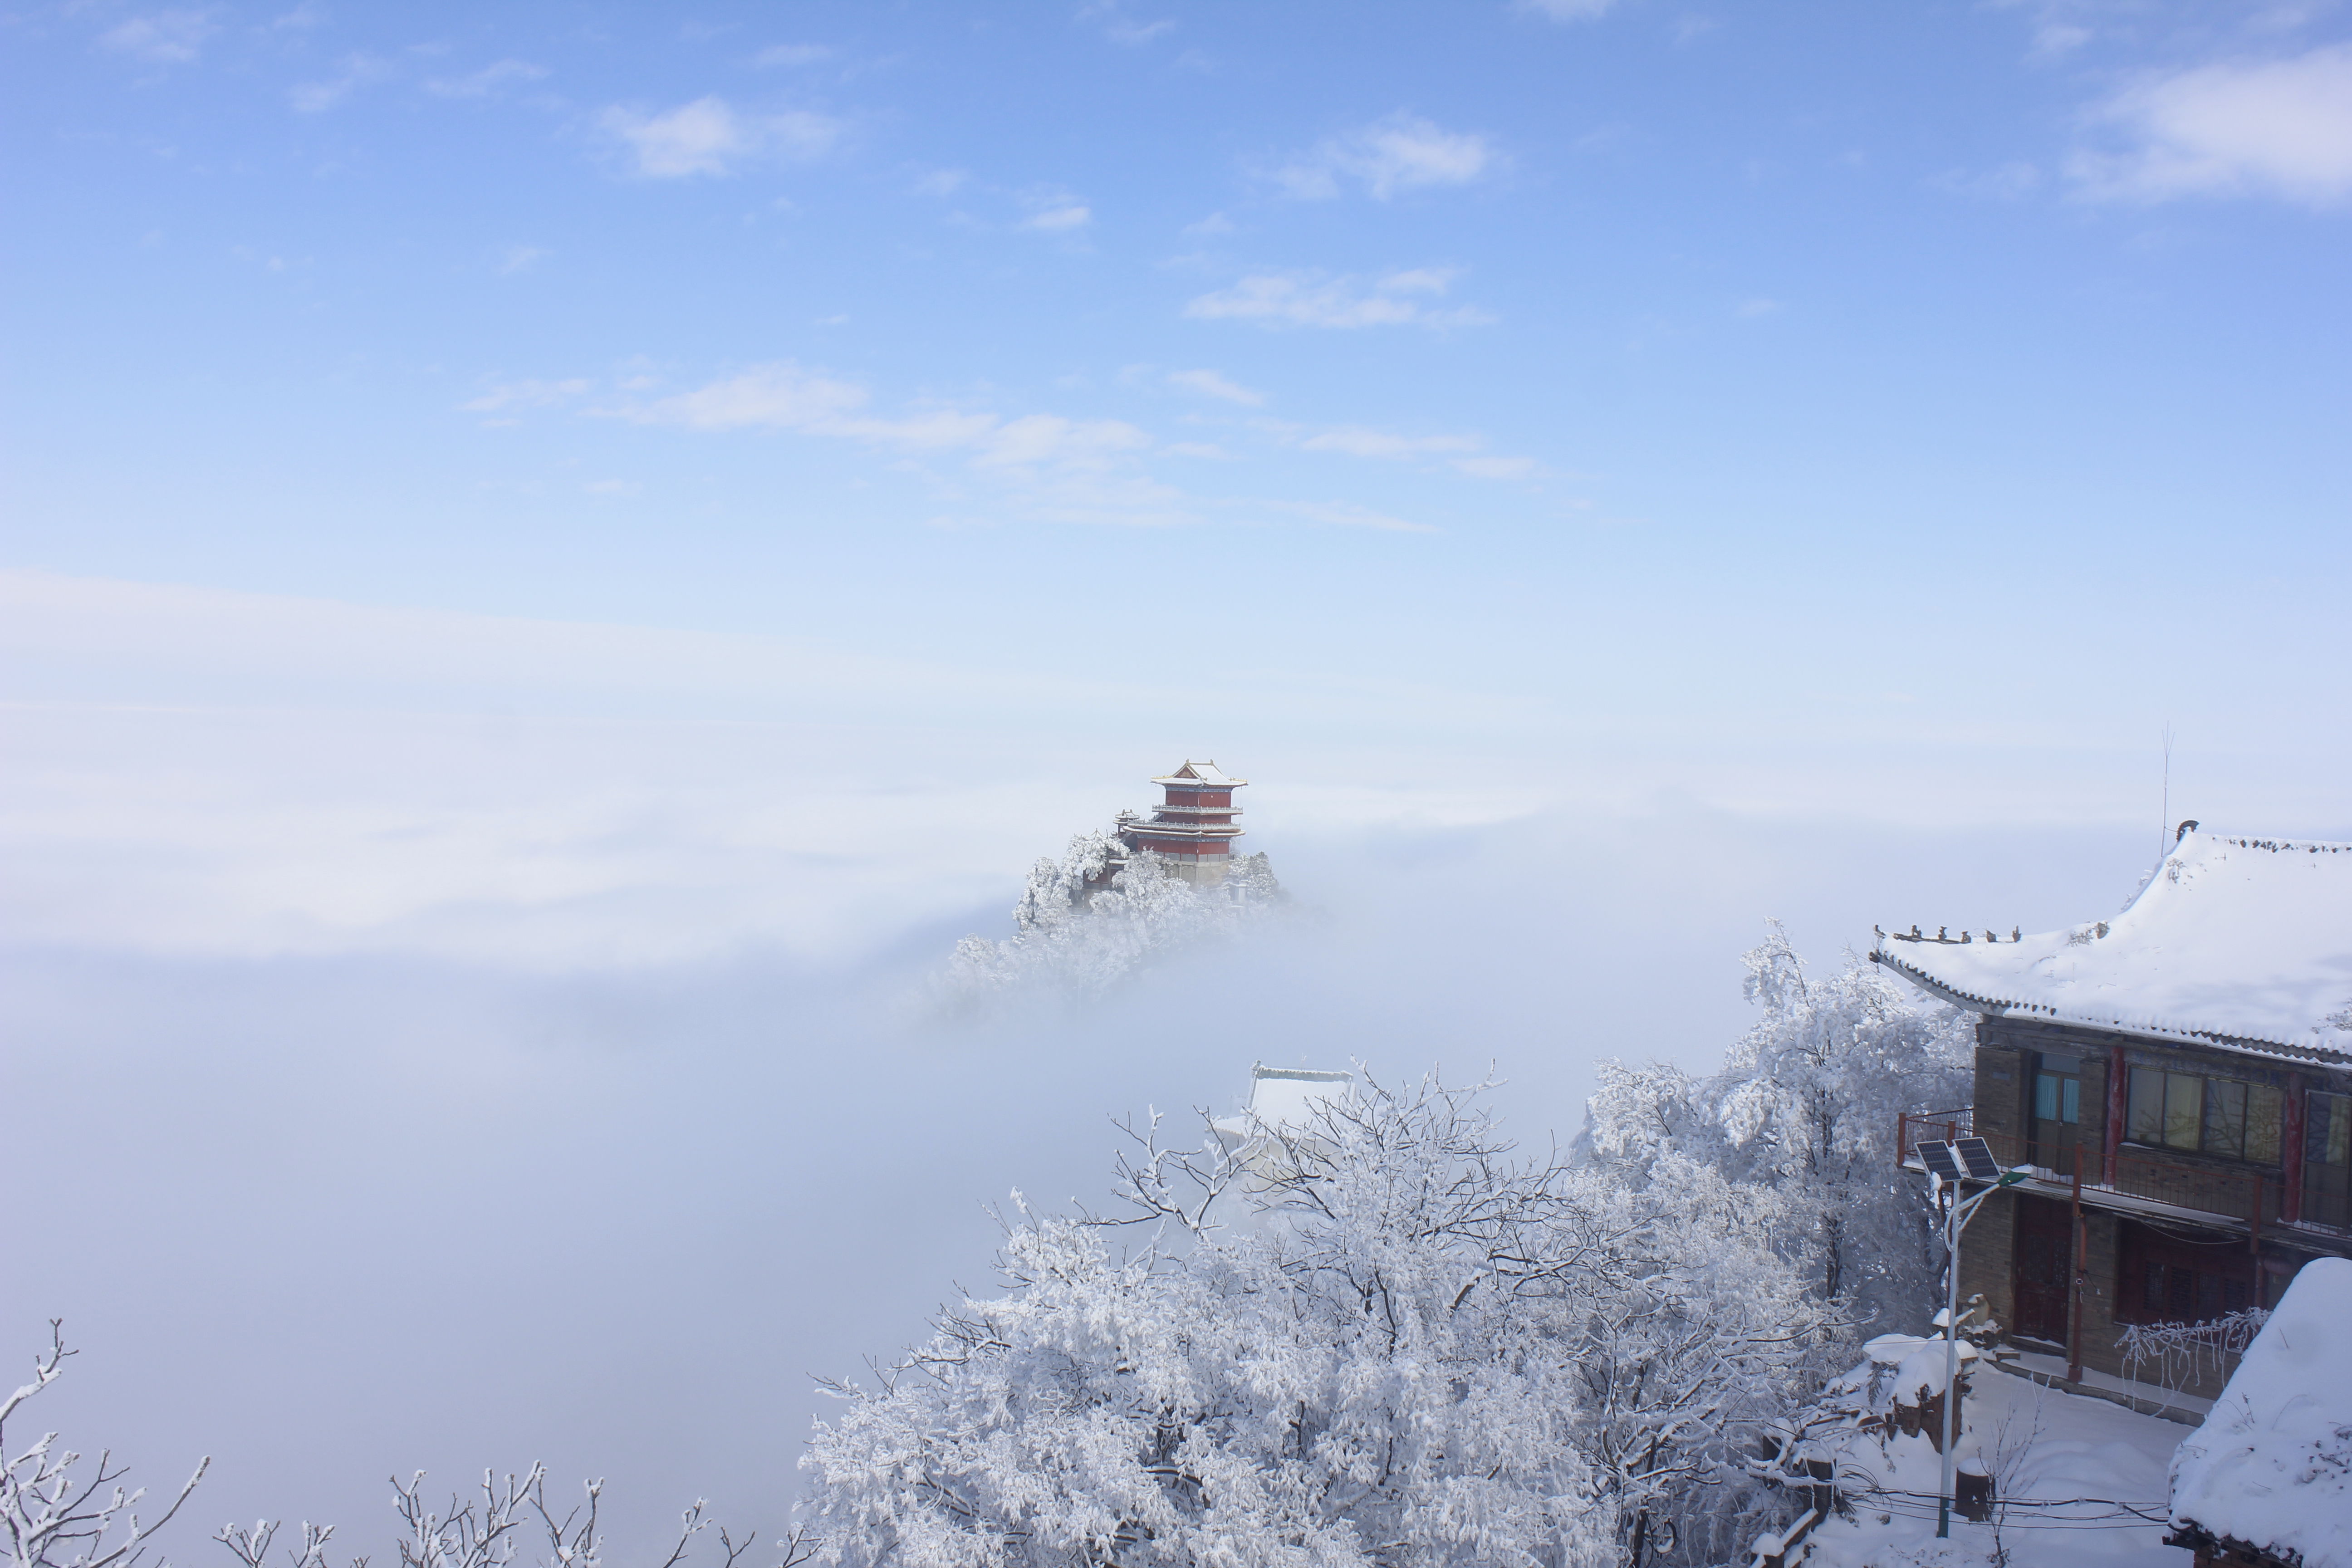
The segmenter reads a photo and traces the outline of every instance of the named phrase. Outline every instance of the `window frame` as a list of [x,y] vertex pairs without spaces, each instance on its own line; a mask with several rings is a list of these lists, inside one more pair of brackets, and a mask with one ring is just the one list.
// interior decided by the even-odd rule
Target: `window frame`
[[[2263,1080],[2198,1069],[2183,1070],[2170,1065],[2126,1064],[2126,1112],[2122,1142],[2168,1154],[2202,1158],[2266,1172],[2283,1170],[2285,1163],[2285,1090]],[[2258,1128],[2268,1135],[2267,1157],[2261,1157],[2265,1147],[2252,1136]],[[2192,1142],[2177,1142],[2174,1134],[2186,1131]]]

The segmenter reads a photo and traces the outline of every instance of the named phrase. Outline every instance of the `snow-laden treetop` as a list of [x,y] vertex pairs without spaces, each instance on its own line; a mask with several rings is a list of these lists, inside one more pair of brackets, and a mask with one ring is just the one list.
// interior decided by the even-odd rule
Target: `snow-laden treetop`
[[2250,1346],[2200,1430],[2181,1444],[2171,1468],[2171,1515],[2174,1524],[2242,1542],[2306,1568],[2352,1568],[2352,1260],[2323,1257],[2305,1264]]
[[2154,1036],[2189,1036],[2241,1049],[2334,1060],[2352,1060],[2352,844],[2225,837],[2188,831],[2132,903],[2115,919],[2011,940],[1979,931],[1947,938],[1903,933],[1883,940],[1872,958],[1932,992],[1979,1012],[2011,1013]]

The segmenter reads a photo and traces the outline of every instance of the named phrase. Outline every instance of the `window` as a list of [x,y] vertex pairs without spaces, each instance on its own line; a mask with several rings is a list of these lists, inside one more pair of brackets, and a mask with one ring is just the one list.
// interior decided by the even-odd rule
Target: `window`
[[2242,1241],[2221,1246],[2186,1242],[2127,1220],[2117,1230],[2118,1269],[2116,1313],[2118,1321],[2196,1323],[2209,1321],[2257,1304],[2257,1281],[2253,1264]]
[[2191,1323],[2213,1321],[2226,1314],[2245,1310],[2252,1303],[2251,1281],[2178,1263],[2151,1261],[2146,1265],[2140,1316],[2146,1320]]
[[2352,1097],[2315,1091],[2308,1096],[2305,1161],[2309,1163],[2339,1166],[2352,1164]]
[[2037,1120],[2065,1123],[2079,1122],[2080,1079],[2073,1077],[2063,1077],[2048,1070],[2036,1074],[2035,1106],[2034,1114]]
[[2146,1068],[2133,1068],[2130,1076],[2126,1135],[2135,1142],[2204,1153],[2265,1165],[2276,1165],[2281,1162],[2284,1096],[2278,1089],[2269,1085]]
[[2301,1216],[2306,1221],[2340,1227],[2352,1226],[2352,1096],[2315,1091],[2307,1095],[2305,1136],[2305,1187]]

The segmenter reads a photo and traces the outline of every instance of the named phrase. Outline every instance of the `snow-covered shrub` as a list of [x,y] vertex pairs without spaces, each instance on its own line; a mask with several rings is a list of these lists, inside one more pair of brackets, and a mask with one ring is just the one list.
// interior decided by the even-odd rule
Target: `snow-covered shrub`
[[1236,858],[1218,886],[1194,886],[1150,850],[1130,853],[1109,833],[1093,832],[1075,836],[1062,860],[1039,859],[1014,910],[1016,933],[1001,942],[972,935],[958,942],[948,980],[951,999],[968,1004],[1030,988],[1084,996],[1101,993],[1154,955],[1214,937],[1231,935],[1278,905],[1282,894],[1264,854]]
[[[1684,1160],[1663,1160],[1640,1191],[1600,1170],[1515,1161],[1479,1095],[1427,1083],[1319,1101],[1304,1125],[1265,1131],[1284,1147],[1244,1170],[1213,1136],[1196,1152],[1147,1147],[1122,1169],[1122,1196],[1150,1237],[1134,1255],[1117,1252],[1111,1221],[1021,1213],[1001,1256],[1011,1290],[943,1314],[935,1337],[865,1388],[841,1386],[846,1408],[812,1441],[806,1527],[834,1568],[1029,1568],[1163,1563],[1192,1568],[1416,1568],[1490,1563],[1565,1568],[1640,1560],[1713,1562],[1766,1506],[1733,1460],[1749,1424],[1780,1413],[1818,1380],[1821,1310],[1769,1244],[1779,1201]],[[1237,1199],[1253,1211],[1248,1223],[1215,1224]]]
[[1941,1254],[1926,1225],[1919,1190],[1890,1157],[1892,1131],[1899,1112],[1966,1104],[1971,1091],[1972,1036],[1969,1018],[1956,1008],[1924,1001],[1852,953],[1832,977],[1811,976],[1776,921],[1764,942],[1747,954],[1746,994],[1761,1014],[1712,1077],[1695,1078],[1670,1065],[1605,1063],[1579,1146],[1591,1156],[1638,1175],[1667,1152],[1710,1165],[1734,1180],[1774,1189],[1786,1200],[1782,1252],[1812,1259],[1820,1293],[1854,1321],[1900,1328],[1932,1309]]

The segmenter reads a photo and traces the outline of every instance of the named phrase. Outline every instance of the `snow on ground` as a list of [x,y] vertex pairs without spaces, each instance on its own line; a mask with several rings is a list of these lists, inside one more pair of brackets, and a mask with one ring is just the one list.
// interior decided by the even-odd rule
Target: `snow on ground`
[[2316,1568],[2352,1566],[2352,1260],[2319,1258],[2305,1265],[2254,1339],[2200,1428],[2180,1447],[2172,1516],[2219,1536],[2237,1539]]
[[[1988,1369],[1972,1373],[1962,1410],[1966,1430],[1955,1448],[1959,1463],[1975,1458],[1995,1477],[1997,1496],[2009,1501],[1997,1525],[1953,1518],[1950,1540],[1935,1539],[1940,1460],[1927,1436],[1848,1437],[1837,1458],[1841,1483],[1853,1501],[1854,1518],[1832,1520],[1811,1534],[1813,1568],[1969,1568],[2002,1562],[2014,1568],[2189,1568],[2190,1553],[2164,1545],[2168,1468],[2174,1451],[2191,1428],[2099,1400],[2048,1389],[2019,1376]],[[1870,1497],[1849,1476],[1888,1494]]]

